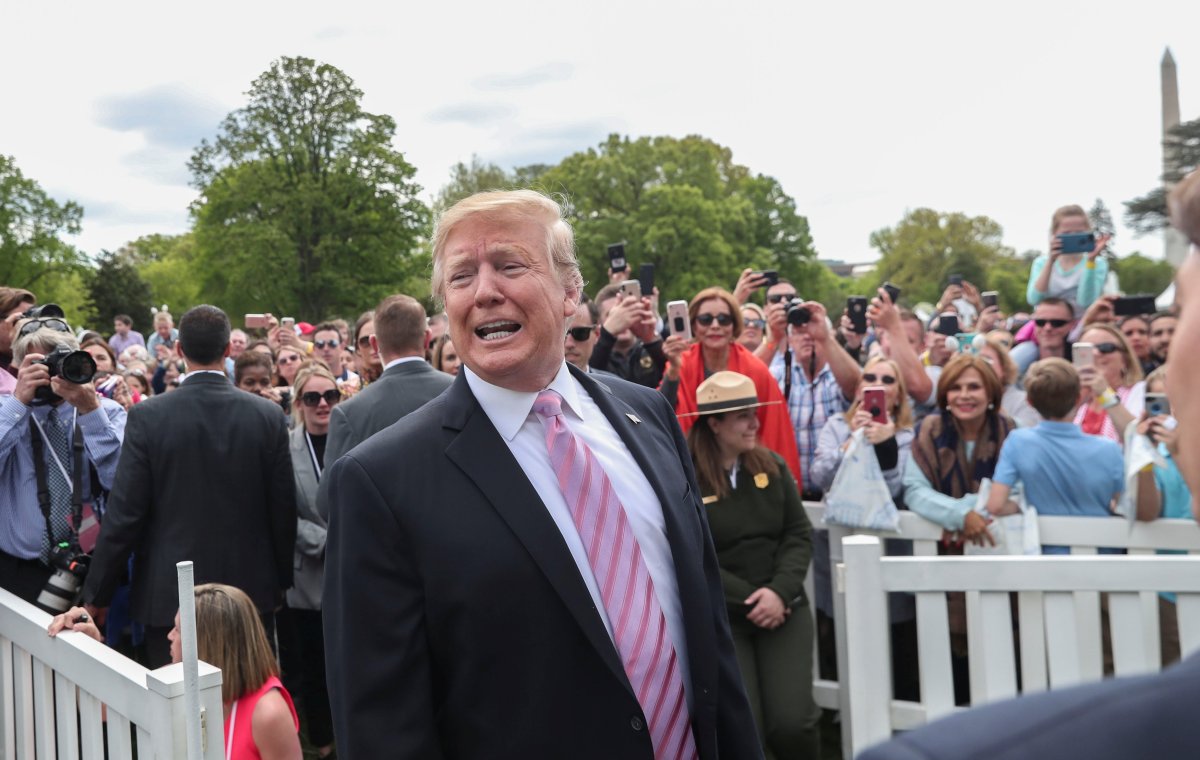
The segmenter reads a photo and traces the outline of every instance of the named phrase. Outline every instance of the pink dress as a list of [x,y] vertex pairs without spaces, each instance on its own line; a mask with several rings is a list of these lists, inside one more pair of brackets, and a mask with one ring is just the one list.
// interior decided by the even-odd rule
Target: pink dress
[[224,725],[224,731],[226,750],[226,760],[261,760],[261,756],[255,744],[252,729],[253,714],[258,701],[272,689],[279,689],[291,712],[297,732],[299,728],[298,717],[290,695],[276,676],[272,676],[256,691],[245,695],[236,700]]

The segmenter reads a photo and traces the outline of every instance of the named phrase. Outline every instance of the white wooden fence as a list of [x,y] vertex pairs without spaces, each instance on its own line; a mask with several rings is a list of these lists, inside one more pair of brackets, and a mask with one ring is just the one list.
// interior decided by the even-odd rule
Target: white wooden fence
[[[109,760],[130,760],[135,736],[138,760],[176,760],[187,756],[185,745],[184,677],[181,664],[150,671],[81,633],[67,632],[51,639],[46,633],[51,616],[0,588],[0,756],[8,760],[100,760],[105,757],[105,726]],[[212,666],[200,662],[199,673],[205,760],[220,760],[224,757],[221,672]]]
[[[1147,555],[1161,549],[1200,553],[1200,525],[1191,520],[1163,520],[1131,523],[1124,518],[1039,517],[1040,540],[1046,545],[1069,546],[1072,555],[1094,555],[1100,547],[1124,548],[1131,555]],[[901,510],[898,532],[876,532],[824,525],[824,505],[818,502],[804,502],[805,509],[815,529],[827,529],[829,534],[831,577],[836,578],[838,564],[842,562],[842,541],[850,535],[870,535],[912,542],[914,557],[937,557],[937,545],[943,534],[942,527],[913,512]],[[843,750],[846,758],[851,758],[853,722],[849,707],[849,691],[844,687],[850,667],[847,656],[847,631],[844,594],[839,593],[835,583],[833,591],[836,659],[839,680],[820,679],[815,636],[814,637],[814,699],[821,707],[840,711]],[[1099,594],[1081,590],[1076,596],[1083,615],[1099,614]],[[1144,597],[1142,617],[1158,619],[1153,599]],[[1087,642],[1089,650],[1099,651],[1101,644],[1098,628]],[[811,568],[805,584],[810,602],[816,604]],[[882,688],[890,694],[890,677],[874,687]],[[921,611],[918,607],[917,614],[920,622]],[[1157,651],[1157,638],[1153,645]]]
[[[1107,594],[1114,669],[1117,677],[1157,671],[1160,666],[1157,614],[1147,617],[1143,612],[1148,597],[1156,612],[1155,591],[1176,592],[1181,651],[1186,654],[1200,648],[1200,556],[1086,556],[883,557],[880,538],[854,535],[844,540],[845,559],[836,585],[844,586],[846,638],[850,669],[843,682],[849,695],[850,757],[891,736],[895,729],[910,729],[955,710],[946,591],[966,593],[971,697],[973,705],[1016,696],[1019,677],[1023,693],[1099,680],[1103,672],[1103,654],[1098,644],[1102,624],[1098,608],[1093,610],[1086,595]],[[887,676],[891,672],[887,596],[890,591],[916,594],[921,703],[892,701]],[[1009,593],[1017,592],[1020,669],[1018,676]]]

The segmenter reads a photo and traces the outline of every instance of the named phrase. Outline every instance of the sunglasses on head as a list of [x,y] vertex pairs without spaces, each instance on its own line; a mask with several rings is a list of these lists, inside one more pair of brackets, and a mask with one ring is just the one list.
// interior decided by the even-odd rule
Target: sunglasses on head
[[335,405],[340,399],[340,392],[335,389],[331,389],[322,393],[314,391],[304,392],[300,397],[301,402],[306,406],[312,408],[317,407],[322,399],[330,406]]
[[719,326],[730,326],[734,321],[732,316],[726,313],[716,314],[707,313],[696,316],[697,323],[706,327],[712,325],[715,320]]
[[335,338],[333,338],[326,340],[318,340],[314,341],[314,347],[317,349],[323,349],[327,347],[332,348],[338,347],[340,343],[339,339]]
[[790,293],[780,293],[768,295],[766,299],[768,302],[773,304],[793,300],[796,296],[796,292]]
[[744,320],[744,324],[748,327],[760,329],[764,329],[766,325],[765,320],[755,318],[753,319],[748,319]]
[[64,320],[59,318],[37,318],[29,321],[22,325],[18,334],[18,338],[28,335],[43,327],[60,332],[69,333],[71,332],[70,328]]
[[1104,342],[1095,344],[1094,347],[1096,351],[1102,354],[1110,354],[1119,350],[1120,346],[1113,342]]
[[891,385],[896,383],[897,381],[894,376],[884,375],[877,375],[874,373],[863,373],[863,379],[868,383],[881,383],[885,385]]
[[591,336],[597,325],[588,325],[568,328],[567,333],[575,342],[586,342]]
[[1048,325],[1053,328],[1061,328],[1069,324],[1070,320],[1058,319],[1051,319],[1039,318],[1033,320],[1036,326],[1040,328]]

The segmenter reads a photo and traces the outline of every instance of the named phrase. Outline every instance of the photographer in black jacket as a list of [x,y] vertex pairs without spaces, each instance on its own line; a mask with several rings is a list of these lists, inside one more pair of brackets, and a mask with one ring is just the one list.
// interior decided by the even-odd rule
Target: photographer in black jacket
[[666,363],[661,336],[656,333],[657,319],[649,297],[634,298],[621,295],[619,283],[606,285],[598,292],[595,300],[600,311],[601,329],[589,363],[592,368],[610,372],[624,379],[655,389],[660,383]]

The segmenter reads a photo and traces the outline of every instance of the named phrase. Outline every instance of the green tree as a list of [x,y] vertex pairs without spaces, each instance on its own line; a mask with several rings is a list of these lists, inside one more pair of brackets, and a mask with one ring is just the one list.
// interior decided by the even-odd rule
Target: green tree
[[606,244],[624,240],[631,267],[653,262],[662,300],[685,299],[716,283],[732,290],[743,267],[773,268],[802,287],[821,274],[812,261],[815,257],[807,221],[797,213],[794,202],[774,179],[734,163],[731,150],[699,136],[629,138],[613,134],[595,148],[575,153],[544,172],[533,166],[517,171],[546,193],[565,195],[568,218],[574,227],[583,274],[593,292],[607,282]]
[[1111,238],[1105,249],[1104,254],[1110,262],[1116,259],[1118,254],[1114,245],[1116,230],[1111,213],[1102,199],[1098,197],[1088,213],[1089,220],[1096,235],[1109,235]]
[[[898,225],[871,233],[870,242],[881,254],[877,274],[880,281],[889,280],[904,290],[903,300],[910,304],[922,301],[936,302],[946,286],[950,274],[959,274],[982,290],[996,289],[991,282],[993,267],[1000,265],[1007,271],[1018,268],[1012,250],[1001,243],[1002,229],[997,222],[985,216],[971,217],[961,213],[945,213],[926,208],[920,208],[908,212]],[[1002,305],[1010,310],[1024,303],[1024,281],[1022,281],[1019,303],[1013,303],[1014,294],[1008,292]],[[1027,279],[1028,265],[1023,276]]]
[[428,227],[428,209],[419,199],[414,169],[392,145],[396,122],[388,116],[368,113],[361,107],[362,92],[344,72],[330,65],[300,57],[279,59],[250,86],[247,105],[226,116],[214,141],[203,141],[188,163],[200,196],[192,208],[200,295],[233,311],[266,311],[314,320],[333,315],[351,316],[414,281],[428,261],[412,253]]
[[60,290],[66,291],[74,277],[86,266],[86,257],[73,246],[63,241],[62,236],[78,234],[84,208],[72,201],[61,203],[50,197],[36,181],[25,177],[12,157],[0,155],[0,284],[32,290],[43,302]]
[[152,304],[151,286],[142,278],[132,257],[126,254],[105,251],[99,256],[96,268],[87,271],[83,278],[88,290],[89,323],[99,326],[110,324],[116,314],[126,314],[140,321],[147,320]]
[[1163,292],[1174,279],[1175,269],[1168,262],[1151,259],[1139,253],[1135,253],[1114,262],[1113,267],[1118,276],[1121,289],[1126,294],[1150,294],[1157,295]]
[[[201,293],[201,276],[194,234],[189,232],[181,235],[150,234],[127,244],[120,252],[135,263],[141,276],[149,286],[151,302],[155,306],[167,305],[172,313],[180,314],[206,300]],[[136,329],[147,325],[148,312],[138,315],[127,311],[134,319]]]
[[516,178],[504,169],[492,163],[485,163],[476,155],[472,155],[470,165],[459,162],[451,169],[451,180],[439,192],[434,205],[434,213],[439,213],[459,201],[475,193],[484,191],[510,189],[518,185]]
[[[1164,142],[1166,170],[1161,179],[1167,184],[1174,184],[1200,165],[1200,119],[1183,122],[1168,132]],[[1170,224],[1166,206],[1166,189],[1160,186],[1141,196],[1125,203],[1126,209],[1125,218],[1127,224],[1139,234],[1147,234],[1164,229]]]

